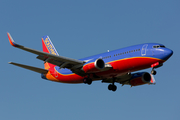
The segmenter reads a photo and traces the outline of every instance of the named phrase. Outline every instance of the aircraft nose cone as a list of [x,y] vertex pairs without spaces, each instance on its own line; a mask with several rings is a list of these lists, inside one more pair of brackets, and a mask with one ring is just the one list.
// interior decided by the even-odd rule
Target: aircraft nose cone
[[165,60],[166,60],[170,58],[173,54],[173,51],[171,49],[167,49],[164,51],[165,57],[166,55]]

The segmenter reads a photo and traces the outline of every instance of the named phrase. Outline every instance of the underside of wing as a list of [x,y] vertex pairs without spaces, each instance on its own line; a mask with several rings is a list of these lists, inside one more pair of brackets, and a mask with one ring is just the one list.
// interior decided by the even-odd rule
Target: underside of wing
[[116,82],[122,84],[127,84],[128,82],[128,80],[130,80],[132,76],[131,73],[127,73],[127,74],[122,75],[115,78],[116,79],[111,78],[107,78],[102,80],[102,82],[109,83],[113,83],[113,81],[114,79],[115,81],[114,82]]

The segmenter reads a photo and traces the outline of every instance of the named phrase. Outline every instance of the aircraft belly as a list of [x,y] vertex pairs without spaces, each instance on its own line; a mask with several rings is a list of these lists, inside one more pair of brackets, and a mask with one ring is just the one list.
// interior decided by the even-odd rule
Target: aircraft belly
[[[113,68],[109,70],[96,73],[94,74],[100,78],[94,78],[92,77],[93,80],[100,80],[100,79],[116,77],[123,76],[125,74],[130,73],[135,71],[140,70],[151,67],[151,63],[152,64],[156,62],[162,62],[162,60],[156,58],[146,57],[131,57],[133,58],[128,58],[114,61],[107,63],[110,64],[112,67]],[[46,78],[53,81],[67,83],[82,83],[84,78],[85,77],[83,77],[71,72],[70,70],[60,70],[55,67],[50,67],[52,68],[48,70],[52,71],[46,75]]]

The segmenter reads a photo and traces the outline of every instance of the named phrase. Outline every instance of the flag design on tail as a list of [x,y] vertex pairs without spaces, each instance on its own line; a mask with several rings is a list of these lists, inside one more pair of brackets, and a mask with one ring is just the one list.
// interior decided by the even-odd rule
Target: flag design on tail
[[[45,52],[55,55],[59,55],[53,44],[50,39],[49,36],[43,36],[42,38],[42,42],[43,52]],[[44,66],[44,68],[49,70],[50,68],[54,68],[55,65],[48,63],[48,61],[45,61]]]
[[43,51],[51,54],[58,55],[59,55],[57,51],[51,41],[49,37],[50,36],[44,36],[43,35],[42,40]]

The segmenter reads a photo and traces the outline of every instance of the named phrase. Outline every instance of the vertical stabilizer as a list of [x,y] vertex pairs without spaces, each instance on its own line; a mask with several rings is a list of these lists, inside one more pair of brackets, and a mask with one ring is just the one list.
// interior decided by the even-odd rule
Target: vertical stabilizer
[[[50,39],[49,36],[43,36],[42,38],[42,42],[43,52],[45,52],[55,55],[59,55],[53,44]],[[48,59],[44,64],[44,68],[47,69],[53,68],[55,66],[52,64],[48,63]]]
[[58,55],[59,55],[53,44],[50,39],[49,36],[43,36],[42,39],[42,43],[43,51],[51,54]]

